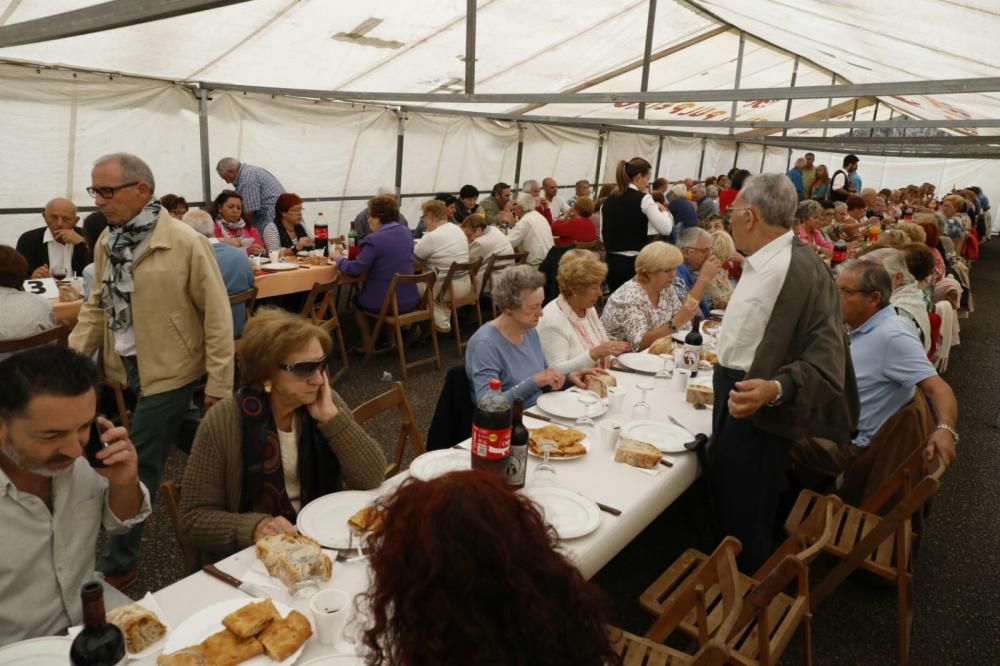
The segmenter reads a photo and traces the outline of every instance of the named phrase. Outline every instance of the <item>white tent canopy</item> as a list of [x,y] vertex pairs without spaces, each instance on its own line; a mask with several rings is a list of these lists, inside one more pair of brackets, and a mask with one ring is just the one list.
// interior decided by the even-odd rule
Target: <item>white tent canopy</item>
[[[538,3],[509,0],[480,0],[475,4],[474,68],[466,64],[468,2],[457,0],[334,2],[326,0],[253,0],[188,14],[75,36],[0,48],[0,149],[7,158],[0,167],[0,243],[13,243],[22,231],[40,223],[37,211],[50,197],[66,196],[86,206],[90,164],[99,154],[126,149],[148,159],[157,177],[157,193],[176,192],[192,200],[203,199],[202,167],[228,155],[266,167],[290,190],[310,199],[308,221],[318,212],[341,229],[378,186],[399,186],[405,214],[415,220],[420,201],[435,191],[455,191],[466,182],[485,190],[495,182],[553,175],[564,187],[581,178],[610,180],[616,160],[643,154],[669,179],[723,173],[735,165],[754,171],[785,171],[791,148],[814,150],[818,162],[837,167],[846,151],[859,152],[865,186],[890,187],[926,181],[945,187],[976,183],[989,191],[1000,170],[992,141],[1000,123],[973,125],[1000,118],[1000,79],[990,48],[1000,25],[996,3],[886,0],[875,7],[858,1],[777,3],[760,0],[656,1],[649,50],[646,119],[641,127],[635,101],[613,101],[611,94],[642,92],[650,0],[584,0]],[[61,12],[103,8],[85,0],[0,0],[0,45],[23,41],[36,18],[59,30],[84,25],[86,16],[57,17]],[[724,121],[760,122],[897,121],[901,118],[952,122],[940,135],[911,139],[846,138],[849,127],[729,127]],[[733,89],[828,87],[834,82],[846,92],[833,97],[730,99]],[[912,82],[910,94],[852,93],[850,85]],[[127,0],[132,11],[199,4],[191,0]],[[979,82],[976,92],[920,92],[958,78]],[[695,101],[691,91],[719,91],[720,100]],[[210,193],[225,186],[210,168]],[[207,125],[208,144],[202,145],[199,121]],[[197,94],[210,93],[202,112]],[[965,83],[936,89],[966,90]],[[919,157],[891,157],[901,150]]]

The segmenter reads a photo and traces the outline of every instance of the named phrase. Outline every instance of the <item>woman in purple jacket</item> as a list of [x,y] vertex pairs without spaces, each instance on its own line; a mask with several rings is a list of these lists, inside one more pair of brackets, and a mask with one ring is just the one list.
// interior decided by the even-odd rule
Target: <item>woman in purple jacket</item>
[[[380,195],[368,200],[369,223],[371,232],[360,240],[360,253],[353,260],[335,254],[338,270],[350,276],[357,276],[367,272],[364,284],[357,296],[356,303],[358,309],[378,314],[385,299],[391,282],[395,274],[413,275],[413,238],[410,230],[399,224],[399,207],[393,195]],[[397,287],[397,300],[400,313],[410,312],[417,306],[419,299],[416,285],[408,284]],[[363,313],[356,311],[357,319],[363,335],[367,339],[368,320]]]

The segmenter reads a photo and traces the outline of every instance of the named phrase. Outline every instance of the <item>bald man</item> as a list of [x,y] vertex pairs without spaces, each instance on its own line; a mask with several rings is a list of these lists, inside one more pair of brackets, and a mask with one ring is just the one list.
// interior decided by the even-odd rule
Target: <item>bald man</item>
[[68,275],[74,272],[81,276],[85,266],[90,263],[91,253],[86,244],[83,234],[83,229],[77,226],[79,219],[76,206],[73,202],[63,198],[55,198],[47,203],[42,215],[46,226],[22,233],[15,248],[27,260],[29,273],[33,279],[49,277],[61,269]]

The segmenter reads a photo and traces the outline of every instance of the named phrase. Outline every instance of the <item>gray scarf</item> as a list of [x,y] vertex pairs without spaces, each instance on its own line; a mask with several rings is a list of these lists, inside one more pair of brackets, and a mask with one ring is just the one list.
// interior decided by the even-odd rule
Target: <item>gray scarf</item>
[[132,219],[122,226],[109,226],[109,234],[106,241],[107,261],[101,286],[101,296],[108,328],[115,331],[129,327],[132,323],[131,296],[135,288],[133,276],[133,253],[140,244],[149,237],[156,225],[160,210],[160,203],[154,200]]

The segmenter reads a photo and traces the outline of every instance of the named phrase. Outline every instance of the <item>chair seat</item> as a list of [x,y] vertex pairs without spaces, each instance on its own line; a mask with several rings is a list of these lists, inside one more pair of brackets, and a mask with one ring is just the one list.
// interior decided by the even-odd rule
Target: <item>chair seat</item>
[[[836,528],[834,542],[828,545],[825,550],[841,559],[846,558],[857,544],[883,520],[877,515],[849,505],[845,505],[835,516]],[[880,546],[861,563],[862,568],[882,578],[892,581],[897,579],[895,537],[891,534]],[[794,529],[811,511],[820,495],[804,489],[800,494],[786,522],[786,529]],[[905,539],[907,560],[912,539]]]
[[693,656],[669,647],[623,631],[619,640],[615,642],[614,647],[616,651],[622,658],[622,666],[673,666],[683,664],[692,664]]

